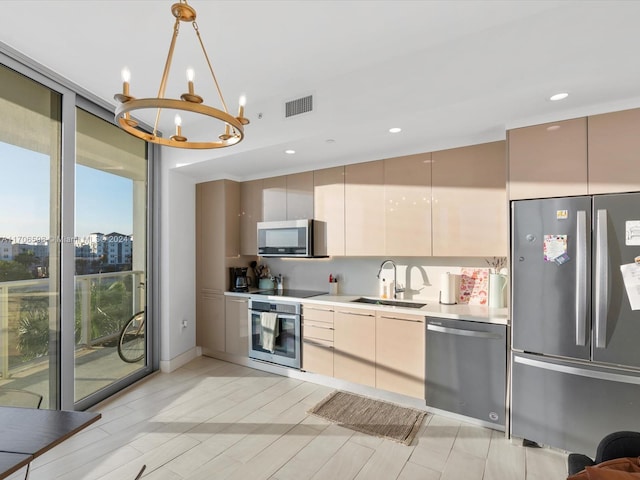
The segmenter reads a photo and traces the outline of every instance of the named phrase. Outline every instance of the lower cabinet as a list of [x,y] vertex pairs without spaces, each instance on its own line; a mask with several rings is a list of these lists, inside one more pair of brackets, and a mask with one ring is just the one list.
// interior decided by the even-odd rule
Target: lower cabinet
[[375,360],[376,317],[375,310],[349,309],[339,307],[334,314],[334,376],[339,379],[374,387],[376,386],[376,369]]
[[225,299],[225,352],[233,354],[248,357],[249,341],[249,334],[248,299],[243,297],[231,297],[227,296]]
[[302,369],[306,371],[334,377],[334,312],[331,308],[312,305],[302,305]]
[[224,294],[212,293],[204,289],[199,294],[197,308],[197,317],[196,330],[197,344],[203,348],[209,350],[221,352],[225,352],[225,299]]
[[375,322],[376,327],[375,358],[375,372],[376,388],[382,389],[417,398],[424,398],[425,392],[425,317],[414,315],[377,311]]

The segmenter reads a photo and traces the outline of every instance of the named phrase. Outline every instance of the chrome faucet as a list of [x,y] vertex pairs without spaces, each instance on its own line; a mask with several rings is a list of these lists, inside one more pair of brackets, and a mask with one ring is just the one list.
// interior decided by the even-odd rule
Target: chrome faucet
[[404,293],[404,288],[399,288],[397,281],[397,268],[395,263],[392,259],[388,259],[383,261],[380,267],[377,276],[379,280],[382,270],[388,262],[392,265],[394,274],[393,285],[393,298],[397,300],[397,293]]

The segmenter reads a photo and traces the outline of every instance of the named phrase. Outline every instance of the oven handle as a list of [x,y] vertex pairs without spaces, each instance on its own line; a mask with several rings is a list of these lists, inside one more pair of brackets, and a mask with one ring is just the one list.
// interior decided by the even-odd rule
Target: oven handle
[[[293,314],[282,313],[276,312],[272,313],[276,313],[278,318],[282,318],[296,320],[299,318],[299,315]],[[251,313],[259,316],[263,312],[259,311],[252,310]]]

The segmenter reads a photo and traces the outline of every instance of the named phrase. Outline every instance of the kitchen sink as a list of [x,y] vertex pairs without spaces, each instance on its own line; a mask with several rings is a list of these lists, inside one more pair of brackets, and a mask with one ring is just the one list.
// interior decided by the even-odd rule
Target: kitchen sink
[[366,297],[361,297],[351,301],[357,303],[362,303],[378,305],[391,306],[410,308],[421,308],[427,304],[409,301],[397,300],[392,300],[376,298]]

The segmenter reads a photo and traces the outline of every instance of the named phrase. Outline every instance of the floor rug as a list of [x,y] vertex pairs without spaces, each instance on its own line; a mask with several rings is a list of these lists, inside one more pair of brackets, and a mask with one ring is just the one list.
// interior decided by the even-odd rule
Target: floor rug
[[345,427],[356,431],[392,440],[409,446],[421,425],[426,412],[410,408],[400,406],[390,403],[336,390],[320,402],[307,413],[318,416]]

